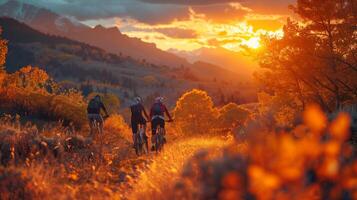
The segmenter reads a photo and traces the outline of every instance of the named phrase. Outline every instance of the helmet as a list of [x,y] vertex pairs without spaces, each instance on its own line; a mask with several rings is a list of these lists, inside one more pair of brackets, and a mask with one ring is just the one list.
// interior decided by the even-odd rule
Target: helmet
[[100,95],[97,95],[93,98],[97,101],[101,101],[102,100]]
[[138,96],[133,99],[138,103],[141,103],[142,102],[142,98]]
[[155,100],[156,103],[163,103],[164,99],[163,97],[157,97]]

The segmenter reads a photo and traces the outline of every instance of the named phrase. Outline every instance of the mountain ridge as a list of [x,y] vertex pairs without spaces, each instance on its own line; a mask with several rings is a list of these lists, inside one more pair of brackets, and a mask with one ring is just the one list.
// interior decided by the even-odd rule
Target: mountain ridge
[[[170,67],[177,67],[189,65],[186,59],[180,57],[174,54],[158,49],[154,43],[147,43],[137,38],[132,38],[123,34],[117,29],[119,31],[112,31],[115,29],[111,28],[99,27],[97,26],[93,28],[79,22],[75,23],[69,19],[49,10],[13,0],[12,0],[0,5],[0,16],[7,16],[23,22],[40,31],[46,33],[65,37],[92,45],[102,48],[111,53],[122,54],[141,60],[145,60],[158,65],[166,65]],[[100,37],[98,37],[98,33],[101,33]]]

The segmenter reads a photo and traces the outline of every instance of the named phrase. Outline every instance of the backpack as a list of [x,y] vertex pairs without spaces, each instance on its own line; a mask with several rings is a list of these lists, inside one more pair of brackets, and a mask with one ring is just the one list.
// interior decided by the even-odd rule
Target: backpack
[[132,115],[139,116],[140,116],[142,112],[142,108],[141,104],[134,104],[136,105],[132,105],[131,108]]
[[101,107],[100,102],[94,99],[92,99],[88,104],[88,105],[87,109],[88,113],[93,113],[97,114],[97,112],[99,112]]
[[163,115],[164,111],[163,107],[161,103],[155,103],[152,108],[152,111],[153,115]]

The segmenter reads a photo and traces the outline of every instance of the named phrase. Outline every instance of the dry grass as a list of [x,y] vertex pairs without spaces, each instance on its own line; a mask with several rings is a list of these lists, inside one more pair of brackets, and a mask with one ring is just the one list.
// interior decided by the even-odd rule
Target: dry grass
[[211,151],[217,152],[230,143],[226,138],[193,138],[174,141],[165,146],[164,152],[162,152],[158,155],[154,157],[152,162],[146,166],[146,169],[140,173],[139,178],[128,181],[129,187],[133,189],[128,191],[124,196],[129,199],[168,199],[168,194],[172,193],[175,189],[175,184],[179,179],[184,166],[188,159],[189,159],[199,151],[203,151],[205,149],[211,149]]

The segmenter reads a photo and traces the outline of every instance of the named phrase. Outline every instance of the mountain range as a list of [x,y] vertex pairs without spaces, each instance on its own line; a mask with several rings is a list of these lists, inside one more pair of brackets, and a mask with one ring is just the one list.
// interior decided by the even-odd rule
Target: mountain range
[[92,28],[81,23],[62,16],[49,10],[13,0],[12,0],[0,6],[0,16],[5,16],[10,17],[25,23],[34,28],[44,33],[62,36],[102,48],[111,53],[122,54],[141,60],[145,60],[151,63],[173,67],[186,66],[190,64],[183,58],[181,58],[171,53],[158,49],[155,44],[144,42],[137,38],[131,38],[121,33],[116,27],[106,28],[100,25]]
[[116,27],[106,28],[100,25],[92,28],[80,22],[60,15],[47,9],[41,8],[15,0],[11,0],[0,6],[0,16],[5,16],[10,17],[27,24],[33,28],[47,34],[62,36],[74,40],[89,44],[103,49],[107,52],[125,56],[129,56],[135,59],[158,65],[164,65],[170,67],[191,67],[200,65],[200,69],[205,66],[212,68],[220,72],[220,70],[233,72],[240,81],[249,79],[251,73],[255,68],[256,64],[240,54],[221,48],[214,49],[204,48],[191,52],[175,51],[177,50],[165,51],[157,48],[155,44],[144,42],[137,38],[132,38],[124,34]]
[[240,75],[241,76],[250,77],[254,71],[258,70],[258,63],[248,56],[241,54],[243,53],[231,51],[220,47],[215,48],[202,48],[192,51],[179,51],[174,49],[170,49],[169,51],[179,56],[187,59],[191,63],[202,61],[212,64],[212,65],[216,65]]

